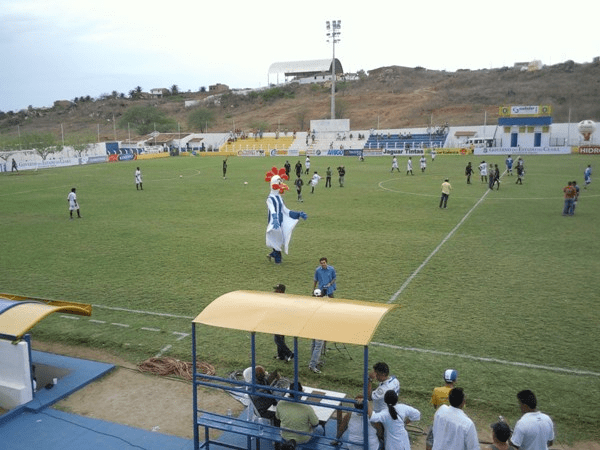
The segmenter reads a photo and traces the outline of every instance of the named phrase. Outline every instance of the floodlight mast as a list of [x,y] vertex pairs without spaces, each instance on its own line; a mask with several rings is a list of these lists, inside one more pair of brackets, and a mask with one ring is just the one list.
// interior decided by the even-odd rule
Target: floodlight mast
[[341,20],[334,20],[330,21],[326,21],[326,35],[328,39],[327,42],[332,42],[333,53],[331,69],[332,75],[331,100],[331,119],[334,120],[336,119],[335,108],[335,93],[336,71],[335,48],[335,44],[340,41],[339,37],[341,33]]

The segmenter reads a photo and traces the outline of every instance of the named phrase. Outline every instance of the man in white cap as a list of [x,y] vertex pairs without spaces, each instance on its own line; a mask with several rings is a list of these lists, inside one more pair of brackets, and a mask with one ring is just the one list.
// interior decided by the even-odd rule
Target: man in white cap
[[[448,398],[450,391],[454,388],[457,378],[457,371],[453,369],[448,369],[444,371],[443,377],[445,382],[444,386],[434,388],[430,402],[436,411],[442,404],[449,405]],[[433,427],[431,427],[426,439],[426,450],[431,450],[433,446]]]

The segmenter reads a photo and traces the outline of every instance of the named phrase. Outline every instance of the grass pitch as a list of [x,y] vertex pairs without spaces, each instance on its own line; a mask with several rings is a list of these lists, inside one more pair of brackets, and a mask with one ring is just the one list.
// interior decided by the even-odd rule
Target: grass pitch
[[[221,158],[175,158],[74,167],[0,175],[2,238],[0,280],[3,292],[96,304],[91,319],[70,320],[54,314],[33,328],[34,339],[55,340],[111,349],[137,362],[160,353],[190,360],[190,320],[220,294],[239,289],[270,291],[277,282],[287,284],[289,293],[309,295],[318,258],[325,255],[338,272],[338,297],[402,305],[384,319],[369,350],[372,362],[385,359],[401,381],[404,400],[420,408],[426,425],[434,412],[427,403],[445,368],[456,368],[468,398],[467,412],[475,418],[492,421],[497,415],[517,419],[516,392],[527,387],[537,393],[540,409],[553,417],[560,441],[598,437],[600,393],[600,314],[597,304],[600,287],[600,252],[597,227],[600,217],[600,195],[594,184],[583,190],[583,170],[594,158],[578,156],[525,156],[526,175],[522,186],[515,184],[516,176],[503,175],[500,190],[489,192],[477,175],[468,186],[463,173],[469,159],[476,167],[483,157],[438,155],[422,174],[415,159],[413,175],[406,175],[402,158],[399,173],[390,173],[392,158],[313,158],[311,169],[324,176],[327,166],[334,168],[333,187],[327,189],[323,178],[314,192],[305,186],[303,203],[297,203],[294,186],[284,195],[288,208],[305,210],[309,219],[298,224],[282,266],[267,262],[265,242],[267,185],[263,174],[273,166],[282,167],[286,158],[230,158],[227,179],[222,179]],[[221,373],[248,365],[248,335],[227,330],[200,328],[199,356],[215,365]],[[358,392],[363,350],[351,347],[352,361],[332,350],[319,381],[307,371],[310,342],[300,341],[300,375],[314,383],[327,384]],[[562,189],[568,180],[577,180],[582,191],[574,217],[562,217]],[[287,367],[271,360],[276,351],[271,336],[258,336],[258,360],[270,367]],[[76,186],[83,219],[69,220],[66,196]],[[448,176],[453,187],[446,211],[438,208],[441,182]],[[136,192],[133,173],[137,165],[142,169],[145,190]],[[345,188],[339,188],[335,168],[342,163],[347,169]],[[503,158],[494,156],[491,161],[504,168]],[[299,158],[288,158],[292,167]]]

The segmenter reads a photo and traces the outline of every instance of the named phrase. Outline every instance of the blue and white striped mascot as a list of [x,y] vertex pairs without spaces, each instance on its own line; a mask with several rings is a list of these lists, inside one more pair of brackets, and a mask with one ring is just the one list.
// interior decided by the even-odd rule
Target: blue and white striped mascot
[[289,210],[285,205],[281,196],[289,188],[283,181],[289,179],[284,168],[280,169],[273,167],[266,175],[265,179],[270,185],[271,190],[266,202],[268,209],[268,223],[266,233],[266,245],[273,250],[267,257],[269,260],[274,259],[275,264],[281,264],[282,260],[282,249],[288,255],[288,246],[291,238],[292,232],[301,217],[304,221],[308,218],[305,212]]

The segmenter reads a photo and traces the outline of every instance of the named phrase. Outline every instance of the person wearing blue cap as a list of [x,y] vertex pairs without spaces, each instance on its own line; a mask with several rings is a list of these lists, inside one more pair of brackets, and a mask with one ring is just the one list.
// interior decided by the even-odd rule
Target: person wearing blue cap
[[[443,377],[445,382],[444,386],[434,388],[430,402],[436,411],[440,405],[448,405],[449,403],[448,398],[450,391],[454,388],[458,374],[456,370],[452,369],[448,369],[444,371]],[[426,449],[431,450],[433,446],[433,427],[431,427],[426,439]]]

